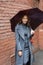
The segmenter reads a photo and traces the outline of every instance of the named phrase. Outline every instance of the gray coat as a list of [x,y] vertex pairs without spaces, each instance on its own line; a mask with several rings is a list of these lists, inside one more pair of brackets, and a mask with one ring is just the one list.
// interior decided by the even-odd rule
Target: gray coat
[[[29,32],[31,32],[31,28],[29,28],[22,24],[19,25],[18,23],[15,28],[15,32],[16,40],[16,46],[15,55],[16,65],[21,65],[26,64],[29,60],[29,52],[31,57],[30,65],[32,65],[33,60],[32,47],[30,40],[31,33]],[[22,56],[19,56],[18,53],[19,49],[20,50],[23,52]]]

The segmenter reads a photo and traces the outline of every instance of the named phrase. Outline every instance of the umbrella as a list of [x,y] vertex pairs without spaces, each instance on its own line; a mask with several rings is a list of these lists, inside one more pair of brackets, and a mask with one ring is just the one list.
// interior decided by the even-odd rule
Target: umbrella
[[[25,14],[29,16],[31,19],[30,24],[33,30],[34,30],[42,23],[43,19],[43,14],[41,13],[43,13],[40,9],[36,8],[32,8],[32,9],[23,10],[18,12],[15,16],[10,19],[11,23],[11,28],[13,32],[15,31],[15,27],[16,25],[21,19]],[[40,14],[41,16],[42,17],[39,16]]]
[[43,24],[43,11],[41,11],[39,12],[34,14],[30,16],[31,20],[31,23],[30,24],[34,31],[42,22]]
[[43,12],[39,12],[41,13],[37,13],[31,16],[32,19],[38,19],[39,20],[40,18],[40,21],[43,21]]

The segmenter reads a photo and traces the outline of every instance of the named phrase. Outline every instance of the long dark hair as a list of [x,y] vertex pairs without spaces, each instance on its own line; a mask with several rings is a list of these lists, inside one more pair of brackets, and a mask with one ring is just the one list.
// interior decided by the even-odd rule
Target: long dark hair
[[27,17],[28,20],[26,24],[27,27],[31,27],[30,24],[31,19],[30,18],[28,15],[23,15],[21,19],[20,20],[19,24],[23,24],[22,19],[24,16],[28,16]]

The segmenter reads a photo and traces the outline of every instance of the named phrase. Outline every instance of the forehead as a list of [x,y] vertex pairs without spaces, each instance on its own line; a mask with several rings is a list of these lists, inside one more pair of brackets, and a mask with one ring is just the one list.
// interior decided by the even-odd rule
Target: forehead
[[27,18],[26,14],[24,17],[23,15],[23,18]]

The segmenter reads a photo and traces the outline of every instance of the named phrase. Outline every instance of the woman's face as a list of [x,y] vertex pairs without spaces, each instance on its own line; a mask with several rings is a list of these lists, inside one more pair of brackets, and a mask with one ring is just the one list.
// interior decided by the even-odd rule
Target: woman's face
[[28,18],[25,14],[25,16],[23,16],[22,21],[25,25],[26,24],[28,20]]

